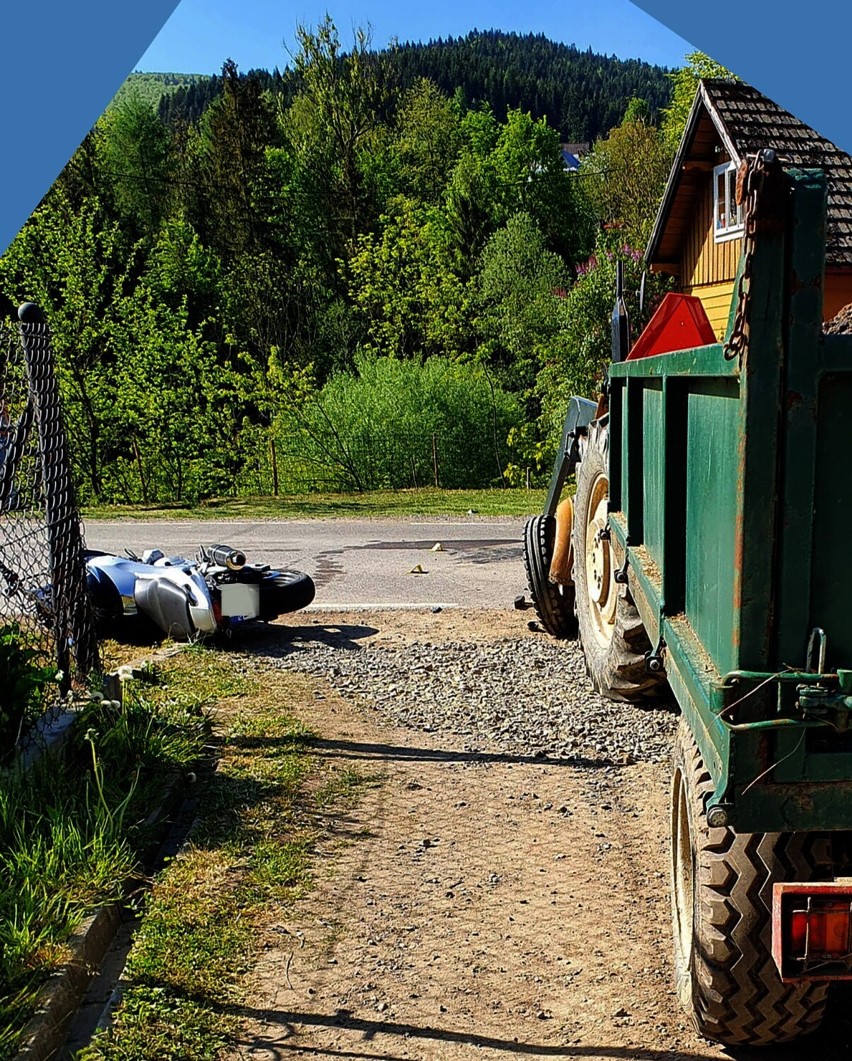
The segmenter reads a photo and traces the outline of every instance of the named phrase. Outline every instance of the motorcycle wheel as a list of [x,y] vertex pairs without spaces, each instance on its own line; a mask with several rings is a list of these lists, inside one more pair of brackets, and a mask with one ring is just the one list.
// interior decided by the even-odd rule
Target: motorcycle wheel
[[294,570],[285,570],[268,575],[260,582],[259,618],[264,621],[269,621],[282,614],[296,611],[309,605],[315,597],[315,584],[308,574]]

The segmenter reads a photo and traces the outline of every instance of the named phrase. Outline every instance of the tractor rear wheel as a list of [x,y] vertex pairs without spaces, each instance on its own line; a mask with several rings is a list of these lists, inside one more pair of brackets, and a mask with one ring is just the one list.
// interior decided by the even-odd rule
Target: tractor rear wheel
[[575,614],[575,589],[573,585],[559,585],[550,581],[550,567],[553,556],[556,531],[556,519],[551,515],[544,514],[531,517],[526,523],[524,533],[524,560],[530,593],[536,613],[544,629],[555,638],[564,639],[576,637],[577,625]]
[[645,661],[651,645],[627,585],[614,581],[618,558],[608,535],[608,419],[604,417],[590,425],[585,452],[577,470],[577,489],[574,501],[574,574],[578,628],[588,671],[596,690],[603,695],[615,700],[634,701],[657,697],[666,687],[664,672],[650,672]]
[[818,834],[738,834],[725,827],[709,828],[704,807],[714,788],[689,728],[682,719],[674,754],[672,796],[672,864],[671,883],[676,989],[682,1005],[691,1015],[699,1035],[729,1045],[764,1045],[787,1042],[816,1030],[824,1014],[827,992],[826,983],[782,983],[771,954],[771,895],[774,881],[810,880],[820,875],[819,867],[827,861],[828,837]]

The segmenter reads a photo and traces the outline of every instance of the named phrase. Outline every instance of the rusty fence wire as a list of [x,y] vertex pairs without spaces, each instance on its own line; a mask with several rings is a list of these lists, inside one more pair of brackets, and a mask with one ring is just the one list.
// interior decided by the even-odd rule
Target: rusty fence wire
[[[29,304],[19,310],[20,322],[0,324],[0,649],[0,705],[0,737],[5,736],[0,753],[8,752],[11,744],[23,747],[35,739],[32,723],[45,713],[58,715],[69,693],[83,688],[89,676],[99,669],[98,645],[87,592],[82,528],[74,491],[48,327],[37,307]],[[14,651],[20,646],[31,672],[36,668],[52,679],[42,686],[20,676],[21,656]]]

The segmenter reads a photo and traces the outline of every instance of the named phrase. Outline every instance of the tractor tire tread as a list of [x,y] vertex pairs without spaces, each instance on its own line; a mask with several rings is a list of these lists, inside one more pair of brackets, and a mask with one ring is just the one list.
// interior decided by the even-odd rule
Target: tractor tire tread
[[530,595],[537,615],[541,624],[550,635],[561,640],[577,637],[577,622],[575,612],[575,591],[573,585],[558,586],[549,580],[549,572],[553,549],[556,525],[555,516],[544,514],[531,517],[526,521],[524,532],[524,561]]
[[[714,786],[687,724],[682,720],[675,750],[675,766],[681,770],[692,813],[695,872],[695,915],[690,985],[678,984],[681,998],[690,990],[694,1022],[699,1034],[730,1046],[757,1046],[784,1043],[815,1031],[823,1018],[828,990],[826,983],[782,983],[771,954],[772,884],[781,880],[808,880],[820,875],[822,859],[814,856],[824,839],[822,834],[771,833],[749,834],[707,826],[703,810]],[[682,976],[688,975],[682,963],[677,963]]]

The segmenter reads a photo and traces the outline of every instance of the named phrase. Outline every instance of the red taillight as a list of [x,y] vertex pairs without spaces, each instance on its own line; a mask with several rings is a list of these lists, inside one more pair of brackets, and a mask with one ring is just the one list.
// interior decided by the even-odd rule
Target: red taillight
[[817,979],[852,979],[852,882],[820,884],[775,884],[773,890],[773,957],[784,981],[802,978]]
[[845,958],[850,952],[850,927],[852,923],[852,912],[849,904],[811,898],[804,909],[792,909],[790,916],[789,947],[788,954],[795,959],[803,959],[807,956],[813,959],[834,960]]

